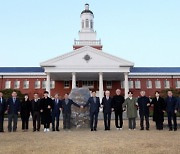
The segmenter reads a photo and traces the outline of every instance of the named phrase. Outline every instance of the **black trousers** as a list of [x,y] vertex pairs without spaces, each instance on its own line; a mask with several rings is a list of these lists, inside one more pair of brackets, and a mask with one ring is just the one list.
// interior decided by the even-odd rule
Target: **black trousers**
[[[8,131],[11,132],[12,131],[12,127],[14,132],[15,131],[17,130],[17,126],[18,116],[17,114],[9,114],[8,117]],[[13,128],[12,125],[12,121],[13,123]]]
[[149,129],[150,124],[149,123],[149,115],[147,114],[140,114],[140,126],[143,130],[144,128],[144,118],[145,116],[146,125],[146,129]]
[[158,130],[162,130],[163,128],[163,122],[162,121],[158,121],[157,119],[156,124],[156,129]]
[[66,129],[70,129],[70,123],[71,113],[63,113],[63,128]]
[[111,112],[109,113],[104,112],[103,115],[104,113],[104,122],[105,130],[110,130],[110,126],[111,116]]
[[60,128],[59,127],[59,119],[60,113],[59,112],[57,113],[52,113],[52,128],[55,129],[55,120],[56,122],[56,129]]
[[23,117],[22,120],[22,130],[26,130],[24,129],[28,130],[29,121],[29,117]]
[[98,117],[98,112],[90,112],[90,128],[93,129],[97,129]]
[[40,112],[36,111],[33,113],[33,129],[34,131],[39,130],[40,130]]
[[177,129],[177,119],[176,114],[172,112],[168,112],[168,123],[169,129],[172,129],[172,121],[173,119],[174,129]]
[[4,119],[4,115],[0,115],[0,132],[3,132],[4,130],[4,125],[3,127]]
[[119,111],[115,111],[115,124],[116,128],[122,128],[123,126],[123,117],[122,119],[123,112]]
[[135,129],[136,127],[136,118],[130,118],[128,119],[129,123],[129,129]]

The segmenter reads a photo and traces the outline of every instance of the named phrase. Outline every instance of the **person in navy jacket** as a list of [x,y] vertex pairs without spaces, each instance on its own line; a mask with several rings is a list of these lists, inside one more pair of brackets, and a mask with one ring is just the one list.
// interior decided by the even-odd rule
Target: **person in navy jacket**
[[[12,97],[7,100],[8,117],[8,131],[11,132],[13,130],[14,131],[12,132],[16,132],[17,128],[18,114],[20,114],[20,101],[18,97],[17,99],[17,92],[15,91],[12,92]],[[12,120],[13,122],[13,129],[12,129]]]
[[89,105],[90,105],[90,125],[91,131],[97,131],[98,116],[100,104],[100,100],[99,97],[96,97],[96,93],[94,90],[92,93],[92,97],[89,98],[87,103],[83,106],[80,106],[83,108]]
[[110,96],[110,91],[106,90],[108,91],[105,91],[105,95],[102,100],[102,103],[101,104],[103,108],[104,120],[105,131],[108,130],[110,130],[111,114],[112,110],[112,98]]
[[0,90],[0,132],[4,132],[4,126],[3,128],[4,118],[4,114],[6,110],[6,101],[3,97],[3,94]]
[[168,121],[169,131],[172,131],[172,120],[173,118],[174,127],[174,131],[178,130],[177,129],[177,119],[176,115],[178,108],[178,103],[176,97],[174,97],[172,91],[169,90],[167,94],[168,95],[166,99],[165,100],[166,107],[166,111],[168,115]]
[[56,131],[59,131],[59,123],[60,111],[61,105],[62,107],[61,100],[59,98],[59,94],[55,94],[53,102],[52,115],[52,131],[55,131],[55,119],[56,121]]
[[146,130],[149,130],[149,112],[150,102],[149,98],[145,96],[145,91],[141,91],[140,93],[141,95],[138,99],[137,103],[138,102],[137,106],[138,105],[140,117],[140,125],[141,129],[139,130],[144,130],[144,118],[145,116],[146,126]]
[[71,106],[73,105],[80,108],[80,106],[74,102],[70,99],[69,100],[69,95],[67,93],[64,95],[64,99],[62,101],[62,106],[61,107],[63,115],[63,129],[70,129],[71,126],[70,125],[71,111]]

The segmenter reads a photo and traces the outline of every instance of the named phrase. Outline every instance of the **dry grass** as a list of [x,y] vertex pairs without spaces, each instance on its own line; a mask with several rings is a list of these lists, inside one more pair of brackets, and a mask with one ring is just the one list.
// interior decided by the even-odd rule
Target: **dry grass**
[[[54,132],[44,133],[43,131],[39,132],[32,132],[32,128],[27,132],[22,132],[20,128],[22,123],[19,120],[18,127],[18,131],[15,133],[9,133],[5,132],[0,134],[0,153],[6,154],[10,153],[17,154],[22,154],[29,153],[33,154],[40,153],[46,154],[50,153],[57,154],[101,154],[114,154],[118,153],[133,154],[145,153],[162,154],[172,154],[170,153],[176,154],[180,153],[180,131],[174,132],[169,132],[167,128],[163,131],[159,131],[155,130],[153,121],[151,124],[151,131],[140,131],[139,127],[134,131],[129,131],[127,127],[127,120],[124,121],[124,129],[121,131],[117,131],[114,126],[114,119],[112,122],[112,130],[109,132],[104,132],[103,121],[99,121],[98,126],[98,132],[92,132],[88,129],[73,129],[69,132],[70,131],[63,131],[61,128],[60,132]],[[30,121],[30,127],[32,127],[32,121]],[[137,121],[137,125],[139,125],[139,121]],[[5,126],[7,126],[7,122],[5,122]]]

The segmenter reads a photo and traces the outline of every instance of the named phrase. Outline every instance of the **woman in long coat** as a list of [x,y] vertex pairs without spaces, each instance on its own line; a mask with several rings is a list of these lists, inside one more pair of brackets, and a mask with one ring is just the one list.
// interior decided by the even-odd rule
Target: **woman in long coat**
[[29,99],[29,97],[26,93],[23,100],[21,103],[20,107],[20,111],[22,122],[22,130],[27,131],[28,130],[29,120],[31,108],[31,103]]
[[155,98],[152,99],[151,105],[154,109],[153,110],[153,121],[157,122],[156,123],[156,129],[159,130],[163,130],[164,115],[165,109],[165,102],[163,98],[162,97],[161,98],[159,93],[157,90],[155,93]]
[[129,130],[135,130],[136,126],[137,109],[137,99],[133,97],[132,98],[133,94],[130,90],[128,93],[128,96],[130,97],[127,98],[123,104],[123,108],[126,108],[127,110],[127,117],[129,121]]

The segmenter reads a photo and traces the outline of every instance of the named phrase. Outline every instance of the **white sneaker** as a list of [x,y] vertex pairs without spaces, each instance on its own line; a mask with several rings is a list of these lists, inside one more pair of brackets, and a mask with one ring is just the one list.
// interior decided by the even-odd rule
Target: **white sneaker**
[[120,130],[120,128],[115,128],[118,130]]
[[48,132],[51,130],[47,129],[45,130]]
[[122,130],[122,128],[119,128],[119,130]]
[[131,129],[128,130],[131,131]]
[[46,130],[48,129],[44,128],[44,132],[48,131]]
[[132,130],[137,130],[135,128]]

